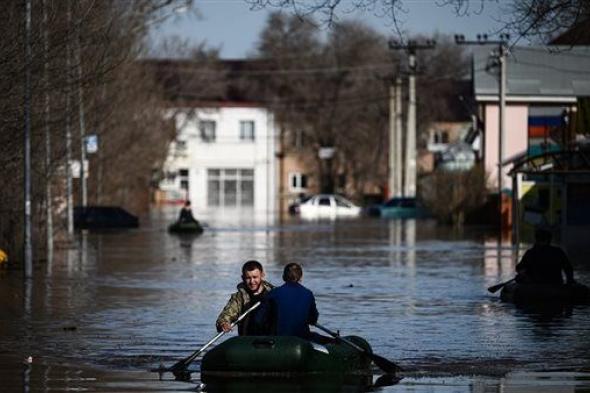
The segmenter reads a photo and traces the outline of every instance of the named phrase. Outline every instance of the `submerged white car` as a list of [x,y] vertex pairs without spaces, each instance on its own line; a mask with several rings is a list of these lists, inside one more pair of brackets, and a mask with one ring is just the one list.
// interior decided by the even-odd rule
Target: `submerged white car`
[[311,197],[299,205],[298,209],[301,217],[309,219],[324,218],[330,218],[353,217],[359,216],[361,212],[361,208],[357,206],[350,201],[338,195],[328,194],[320,194]]

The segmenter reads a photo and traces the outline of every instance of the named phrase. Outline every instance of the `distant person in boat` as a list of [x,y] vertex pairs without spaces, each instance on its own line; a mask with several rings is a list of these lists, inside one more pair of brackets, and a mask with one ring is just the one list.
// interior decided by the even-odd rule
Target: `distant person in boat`
[[188,223],[197,222],[192,213],[191,204],[190,200],[186,200],[180,212],[178,220],[179,223]]
[[7,264],[8,260],[8,256],[6,252],[1,249],[0,250],[0,268],[1,268]]
[[574,282],[572,265],[564,251],[561,248],[550,245],[552,236],[550,231],[543,229],[537,229],[535,233],[535,243],[533,247],[525,252],[523,257],[516,267],[517,276],[515,280],[519,283],[550,284],[556,285],[563,284],[563,278],[562,271],[565,275],[567,284],[573,284]]
[[[265,280],[265,274],[261,263],[255,260],[249,260],[242,266],[242,282],[237,285],[237,292],[231,295],[229,300],[218,317],[216,323],[217,332],[223,331],[227,332],[231,330],[231,323],[238,319],[238,317],[257,302],[262,300],[274,286]],[[242,321],[238,323],[238,335],[262,335],[268,333],[261,328],[257,323],[255,317],[260,308],[258,308],[246,316]]]
[[282,278],[285,283],[281,286],[274,289],[265,298],[257,318],[261,326],[267,326],[272,335],[285,336],[296,336],[307,339],[312,339],[314,335],[309,331],[309,325],[317,322],[319,314],[316,307],[315,298],[312,292],[301,284],[303,273],[302,267],[296,263],[290,263],[285,266]]

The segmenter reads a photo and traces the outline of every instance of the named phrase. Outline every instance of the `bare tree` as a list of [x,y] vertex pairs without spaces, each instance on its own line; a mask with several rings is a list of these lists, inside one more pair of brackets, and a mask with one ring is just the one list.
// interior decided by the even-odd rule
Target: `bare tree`
[[[516,42],[522,38],[543,42],[547,42],[559,34],[580,25],[587,26],[590,20],[590,4],[585,0],[512,0],[501,3],[500,17],[502,27],[500,31],[514,33],[513,38]],[[312,0],[308,1],[290,0],[244,0],[254,8],[275,7],[286,8],[292,10],[294,14],[300,17],[308,17],[315,14],[324,24],[331,25],[338,21],[340,15],[346,14],[353,10],[362,10],[381,17],[388,23],[392,25],[393,31],[403,40],[406,36],[401,22],[402,16],[408,12],[407,5],[411,0],[358,0],[351,2],[343,0]],[[442,0],[432,3],[432,7],[450,7],[458,15],[467,17],[471,14],[482,14],[489,5],[487,0]]]
[[[101,141],[101,152],[113,163],[130,153],[145,161],[130,162],[117,166],[113,172],[105,171],[103,180],[107,183],[110,175],[127,176],[127,182],[114,182],[120,192],[129,192],[129,197],[122,204],[134,211],[140,211],[134,201],[149,190],[150,164],[164,147],[161,121],[157,121],[159,102],[153,98],[157,92],[144,82],[142,74],[132,71],[134,61],[144,52],[147,44],[146,34],[150,25],[165,19],[176,6],[191,7],[191,0],[138,0],[131,2],[112,0],[97,2],[93,0],[56,2],[33,2],[31,30],[32,61],[30,65],[32,78],[32,103],[31,130],[33,239],[37,249],[46,242],[41,241],[47,220],[45,208],[48,182],[52,188],[51,196],[57,234],[63,233],[65,218],[64,213],[64,185],[66,162],[66,144],[64,132],[67,118],[71,127],[77,127],[79,114],[83,116],[92,133],[98,134]],[[24,8],[20,0],[3,1],[0,7],[5,23],[0,24],[0,32],[3,38],[0,42],[0,119],[0,178],[4,191],[0,195],[0,247],[8,250],[12,261],[20,261],[23,226],[23,129],[24,43]],[[155,146],[141,155],[134,151],[145,139]],[[82,146],[82,133],[72,131],[72,146]],[[109,146],[114,149],[128,148],[117,155],[108,151]],[[119,144],[108,144],[117,136]],[[97,173],[91,168],[91,182]],[[73,49],[79,50],[79,56],[73,56]],[[135,183],[129,180],[130,175],[137,179]],[[52,143],[45,143],[49,134]],[[83,94],[72,94],[78,90]],[[48,100],[51,104],[47,111]]]
[[[283,139],[285,153],[298,154],[302,161],[313,162],[311,183],[318,184],[323,192],[332,192],[336,189],[359,198],[365,193],[378,193],[385,185],[387,170],[389,100],[389,87],[395,75],[402,75],[406,69],[400,53],[389,50],[386,38],[360,22],[335,23],[323,41],[314,22],[283,13],[272,13],[261,35],[257,56],[261,59],[268,59],[276,71],[265,78],[263,91],[287,135]],[[436,36],[440,43],[435,50],[419,54],[418,102],[420,115],[418,125],[420,130],[425,130],[432,120],[438,120],[451,110],[446,99],[454,87],[453,81],[468,76],[468,63],[462,47],[455,46],[447,36]],[[333,147],[336,155],[331,159],[320,159],[317,152],[324,147]],[[298,146],[288,146],[295,139],[293,133],[308,144],[303,150]],[[335,187],[343,177],[348,188]]]
[[[267,59],[273,64],[275,72],[267,77],[265,94],[283,129],[289,134],[301,134],[308,147],[303,151],[298,151],[288,143],[291,139],[288,134],[284,140],[287,153],[296,153],[315,163],[313,172],[317,175],[312,181],[317,183],[324,192],[334,192],[337,178],[348,177],[353,187],[344,191],[358,197],[362,196],[364,185],[378,177],[383,176],[386,169],[383,152],[387,118],[387,81],[394,69],[394,60],[389,52],[384,38],[363,24],[352,22],[336,25],[324,43],[320,38],[319,31],[312,22],[275,12],[270,17],[266,27],[262,32],[258,49],[258,58]],[[335,154],[332,158],[320,159],[317,151],[327,147],[334,148]]]
[[[460,89],[461,81],[470,80],[470,61],[463,47],[455,44],[449,36],[439,34],[431,38],[436,42],[436,46],[431,50],[418,52],[417,56],[418,72],[417,80],[418,130],[419,138],[423,143],[428,137],[426,132],[433,121],[439,121],[450,118],[457,110],[456,106],[459,101],[459,95],[465,94],[464,89]],[[417,36],[413,40],[420,41],[423,37]],[[467,112],[471,109],[463,107],[459,108]],[[464,97],[466,101],[470,97]],[[468,117],[472,113],[466,113]]]
[[427,208],[431,211],[440,222],[446,223],[450,223],[456,226],[462,226],[465,220],[465,216],[479,207],[483,206],[489,193],[487,187],[488,177],[483,166],[479,165],[467,171],[452,171],[438,170],[422,181],[422,199]]

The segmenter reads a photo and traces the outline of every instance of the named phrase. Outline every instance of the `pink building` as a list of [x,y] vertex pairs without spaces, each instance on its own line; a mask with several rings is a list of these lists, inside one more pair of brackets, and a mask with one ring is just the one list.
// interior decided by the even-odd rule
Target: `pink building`
[[[540,227],[550,228],[557,243],[561,243],[571,256],[582,255],[586,260],[590,230],[590,144],[590,99],[590,46],[567,47],[539,47],[511,48],[507,60],[506,120],[505,128],[502,189],[512,191],[512,207],[513,239],[515,243],[532,241],[534,229]],[[486,169],[490,174],[491,187],[495,190],[498,184],[499,140],[498,69],[490,52],[498,48],[486,46],[478,48],[474,53],[473,72],[474,91],[481,131],[483,159]]]
[[[520,155],[534,155],[549,151],[558,151],[563,144],[565,136],[563,132],[568,118],[566,114],[575,110],[579,97],[590,96],[590,47],[554,47],[550,50],[546,47],[517,47],[511,48],[507,59],[506,117],[503,162]],[[499,85],[498,68],[495,64],[492,52],[496,50],[495,46],[487,45],[475,49],[473,60],[473,78],[475,99],[478,105],[478,113],[482,130],[482,156],[486,169],[490,174],[491,185],[498,185],[499,135]],[[504,165],[503,189],[511,190],[511,180],[507,175],[511,165]]]

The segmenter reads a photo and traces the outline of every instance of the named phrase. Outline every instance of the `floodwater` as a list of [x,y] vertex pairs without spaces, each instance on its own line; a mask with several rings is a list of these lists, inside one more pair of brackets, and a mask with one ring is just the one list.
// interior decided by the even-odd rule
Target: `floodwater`
[[[488,294],[486,287],[512,278],[519,251],[480,230],[468,229],[461,233],[438,227],[429,221],[392,221],[376,219],[308,222],[293,220],[280,224],[242,220],[238,226],[227,218],[208,218],[206,231],[201,237],[180,237],[168,234],[165,229],[176,213],[170,211],[154,211],[137,230],[78,234],[76,248],[57,250],[53,261],[37,263],[33,285],[24,285],[21,271],[0,271],[0,392],[96,391],[101,392],[131,392],[216,391],[210,386],[201,387],[197,371],[190,382],[175,381],[169,373],[159,380],[158,374],[147,371],[161,364],[169,366],[193,352],[215,335],[214,320],[239,281],[240,267],[248,259],[258,259],[265,265],[268,280],[279,285],[283,265],[294,260],[304,265],[304,284],[315,293],[322,325],[345,334],[357,334],[369,340],[375,353],[394,361],[404,368],[401,381],[390,381],[382,387],[288,381],[226,387],[224,391],[298,391],[469,392],[590,392],[590,306],[580,306],[541,312],[499,302],[498,295]],[[590,284],[590,265],[577,263],[576,279]]]

